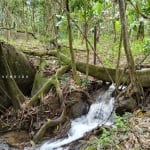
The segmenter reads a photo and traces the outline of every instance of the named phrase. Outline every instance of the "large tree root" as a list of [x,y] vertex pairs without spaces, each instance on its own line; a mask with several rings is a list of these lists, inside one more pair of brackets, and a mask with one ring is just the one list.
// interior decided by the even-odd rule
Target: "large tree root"
[[61,91],[59,80],[58,80],[62,74],[69,70],[70,67],[68,66],[64,66],[57,70],[57,71],[55,75],[52,75],[54,76],[47,81],[39,91],[39,93],[38,91],[32,99],[31,98],[30,105],[32,105],[36,102],[39,95],[40,95],[43,91],[44,93],[49,90],[51,84],[52,85],[55,87],[55,88],[60,101],[61,108],[63,109],[62,113],[60,117],[54,120],[48,119],[49,120],[45,123],[44,124],[36,134],[33,138],[34,143],[37,143],[45,134],[48,128],[49,129],[51,127],[55,126],[61,123],[65,120],[66,108],[65,103],[63,99],[62,90]]
[[48,119],[46,123],[44,123],[44,124],[36,134],[33,138],[34,143],[40,142],[39,141],[45,134],[47,130],[51,127],[53,127],[61,123],[65,120],[66,109],[64,106],[62,113],[60,117],[54,120]]
[[60,78],[61,75],[69,70],[71,68],[68,66],[64,66],[59,69],[58,70],[55,75],[54,75],[49,79],[48,80],[41,88],[42,89],[37,90],[39,91],[37,92],[36,93],[31,99],[29,103],[30,107],[31,106],[35,105],[38,101],[40,97],[40,96],[45,94],[49,91],[52,86],[56,87],[56,90],[59,94],[59,95],[61,98],[60,94],[61,95],[60,92],[57,91],[60,91],[59,87],[58,78]]
[[[0,74],[4,76],[5,75],[4,79],[2,80],[5,81],[5,85],[7,88],[7,92],[10,97],[11,101],[13,105],[13,108],[16,110],[21,109],[21,102],[22,104],[25,100],[25,97],[18,87],[15,81],[11,72],[10,68],[6,59],[6,57],[2,49],[2,47],[3,43],[0,43],[0,65],[1,71],[0,69]],[[7,75],[8,77],[5,76]]]

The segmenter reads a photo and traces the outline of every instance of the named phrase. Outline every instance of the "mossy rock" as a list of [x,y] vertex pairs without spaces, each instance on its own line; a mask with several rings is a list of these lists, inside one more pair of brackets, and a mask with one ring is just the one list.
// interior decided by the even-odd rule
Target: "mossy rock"
[[[35,71],[29,62],[29,61],[23,53],[18,50],[17,50],[12,46],[3,42],[1,42],[2,46],[2,50],[4,54],[4,57],[6,57],[6,59],[12,74],[12,76],[17,84],[19,88],[23,93],[25,95],[29,96],[31,91],[35,75]],[[9,78],[9,76],[3,72],[2,68],[0,71],[0,106],[1,104],[0,110],[2,106],[6,107],[6,108],[11,105],[11,102],[9,96],[7,92],[7,89],[5,85],[4,78]]]

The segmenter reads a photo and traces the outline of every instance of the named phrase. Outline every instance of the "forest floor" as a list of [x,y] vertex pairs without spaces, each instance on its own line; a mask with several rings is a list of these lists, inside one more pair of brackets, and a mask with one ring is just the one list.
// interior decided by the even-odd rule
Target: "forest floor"
[[[78,150],[95,150],[102,147],[104,148],[102,149],[115,150],[119,149],[124,150],[150,150],[150,105],[147,104],[144,111],[140,109],[135,110],[126,121],[127,126],[123,126],[121,122],[117,123],[121,126],[119,130],[111,131],[110,129],[106,129],[111,132],[105,136],[108,137],[103,140],[101,139],[102,133],[96,134],[95,135],[94,131],[88,134],[82,139],[73,143],[71,143],[73,147],[78,145]],[[4,134],[0,133],[0,149],[10,147],[15,147],[11,149],[18,149],[22,150],[23,147],[31,145],[30,140],[35,133],[41,126],[46,118],[54,118],[58,117],[61,113],[59,109],[52,109],[49,102],[49,99],[54,99],[56,96],[54,92],[55,91],[51,91],[44,103],[40,104],[39,106],[22,111],[16,113],[10,108],[5,114],[1,116],[0,120],[5,124],[6,128],[6,134],[4,130],[3,131]],[[96,91],[101,85],[99,87],[99,81],[97,81],[91,77],[90,78],[91,83],[95,83],[93,88],[93,84],[89,84],[85,78],[84,74],[80,74],[83,80],[81,87],[76,86],[73,81],[71,73],[68,73],[62,80],[62,87],[64,91],[73,90],[80,89],[78,90],[83,90],[88,93],[88,91],[93,100],[94,98],[92,92]],[[29,42],[25,43],[26,42],[18,41],[14,46],[18,49],[38,50],[42,50],[49,49],[50,45],[46,45],[39,43],[33,43]],[[50,138],[58,135],[59,132],[63,138],[65,132],[70,128],[69,123],[64,124],[64,132],[61,132],[58,127],[52,129],[47,136]],[[48,74],[49,75],[53,74],[57,68],[57,61],[52,58],[52,62],[53,66],[51,68],[47,68]],[[117,58],[111,57],[111,51],[109,57],[110,60],[106,59],[104,62],[104,65],[108,65],[114,67],[115,62]],[[86,56],[85,51],[79,50],[79,52],[76,52],[77,59],[84,61]],[[72,99],[82,99],[81,92],[71,96]],[[32,56],[32,62],[34,66],[38,61]],[[150,102],[150,89],[147,89],[148,95],[149,95],[147,98]],[[93,60],[93,55],[91,52],[90,59],[91,64]],[[126,61],[124,57],[124,58],[121,62],[122,67]],[[148,58],[144,64],[149,64],[149,60]],[[104,58],[109,53],[104,52]],[[99,61],[97,65],[102,65]],[[28,132],[27,132],[23,129],[28,129]],[[9,125],[9,133],[7,127]],[[22,123],[24,128],[22,128]],[[19,126],[21,128],[18,130]],[[94,86],[97,85],[97,88]],[[123,129],[127,127],[127,129]]]

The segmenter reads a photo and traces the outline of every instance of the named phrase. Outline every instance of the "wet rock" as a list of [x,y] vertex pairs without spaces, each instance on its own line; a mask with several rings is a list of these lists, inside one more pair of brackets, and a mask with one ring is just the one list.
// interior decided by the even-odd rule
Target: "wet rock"
[[133,112],[137,106],[136,100],[135,99],[123,96],[121,97],[119,97],[118,101],[117,99],[115,106],[116,104],[116,113],[120,115],[122,115],[126,112]]
[[84,100],[80,100],[80,101],[76,103],[76,104],[71,107],[71,114],[72,118],[76,118],[86,114],[88,113],[89,107],[88,103],[83,101]]
[[1,143],[0,141],[0,150],[11,150],[9,145],[6,141],[2,141]]
[[78,91],[74,91],[70,93],[66,99],[67,99],[66,103],[67,107],[67,114],[69,117],[69,118],[73,119],[71,118],[76,118],[86,114],[88,113],[89,107],[90,105],[85,94],[82,93],[84,92]]
[[[5,150],[9,150],[13,149],[8,146],[10,145],[16,149],[16,148],[23,149],[24,145],[24,142],[28,142],[29,140],[29,136],[27,132],[23,131],[12,131],[10,132],[9,132],[5,134],[0,136],[0,138],[5,140],[6,141],[7,139],[7,143],[5,142],[3,143],[2,141],[2,144],[0,144],[0,150],[2,150],[1,148],[3,145],[5,149],[3,149]],[[8,149],[5,148],[10,148]]]

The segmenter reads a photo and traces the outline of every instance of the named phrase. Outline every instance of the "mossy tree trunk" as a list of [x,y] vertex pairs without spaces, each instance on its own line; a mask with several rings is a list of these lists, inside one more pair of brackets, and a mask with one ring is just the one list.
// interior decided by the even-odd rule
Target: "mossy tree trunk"
[[29,96],[31,91],[34,78],[35,74],[35,70],[31,66],[28,60],[22,52],[18,51],[12,46],[4,42],[0,42],[0,111],[3,110],[7,109],[12,103],[15,109],[16,109],[20,108],[21,104],[25,99],[24,95],[27,96]]
[[12,103],[15,110],[20,109],[21,109],[21,102],[22,104],[25,100],[25,98],[23,94],[18,87],[14,79],[8,64],[6,58],[6,57],[2,49],[2,43],[0,43],[0,69],[1,67],[0,73],[2,76],[0,77],[4,79],[3,80],[7,89],[7,92],[10,98]]
[[75,57],[73,49],[73,45],[72,41],[73,43],[72,30],[71,22],[70,13],[69,4],[69,0],[65,0],[66,10],[67,19],[68,25],[68,29],[69,43],[70,50],[71,60],[71,64],[73,72],[73,77],[75,82],[79,85],[80,85],[80,80],[76,70]]

